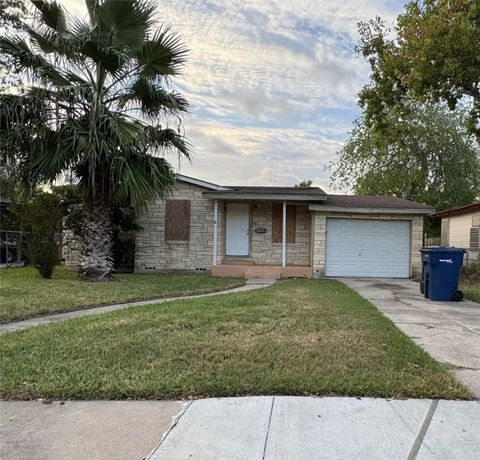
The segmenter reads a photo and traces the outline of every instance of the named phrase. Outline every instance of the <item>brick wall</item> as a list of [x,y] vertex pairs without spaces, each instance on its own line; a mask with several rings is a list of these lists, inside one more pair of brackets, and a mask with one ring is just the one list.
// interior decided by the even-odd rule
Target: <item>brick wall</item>
[[[136,234],[135,257],[135,272],[147,272],[169,270],[207,270],[212,264],[213,251],[214,201],[203,198],[202,193],[205,189],[201,187],[182,182],[178,182],[176,189],[168,199],[175,199],[190,200],[190,236],[188,241],[171,243],[165,241],[165,201],[159,200],[149,204],[146,209],[138,213],[137,223],[143,228]],[[217,252],[218,260],[222,261],[224,244],[223,239],[223,207],[219,205],[218,224],[218,248]]]
[[410,264],[411,264],[410,275],[415,278],[420,278],[422,267],[420,254],[419,250],[422,246],[423,236],[423,216],[415,215],[379,214],[355,214],[331,213],[320,211],[315,211],[312,216],[312,233],[313,237],[312,246],[314,276],[319,277],[325,275],[326,243],[326,226],[328,217],[337,218],[381,219],[390,220],[407,220],[411,222]]
[[[251,227],[251,257],[256,264],[269,265],[281,265],[282,255],[282,243],[272,243],[272,201],[259,201],[253,203]],[[295,243],[287,244],[287,265],[310,265],[310,236],[311,232],[310,213],[307,205],[296,205],[296,214]],[[259,228],[262,227],[266,229],[266,233],[260,234],[255,232],[255,228]]]

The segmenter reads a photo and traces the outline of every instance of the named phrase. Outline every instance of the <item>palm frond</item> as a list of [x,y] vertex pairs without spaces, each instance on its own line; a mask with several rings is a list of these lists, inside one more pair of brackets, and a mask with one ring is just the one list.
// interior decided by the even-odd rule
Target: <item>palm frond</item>
[[130,102],[135,101],[140,104],[140,110],[148,116],[154,118],[160,115],[178,115],[188,112],[190,107],[187,101],[182,95],[175,91],[167,91],[160,85],[142,75],[135,80],[125,93],[119,97],[120,106],[125,106]]
[[163,129],[158,127],[149,126],[145,128],[145,135],[147,144],[151,144],[153,148],[160,150],[174,150],[188,159],[191,159],[191,147],[185,137],[170,128]]
[[48,2],[43,0],[31,0],[32,4],[39,10],[42,20],[45,24],[54,30],[60,33],[63,33],[67,31],[67,24],[65,14],[61,5],[55,1]]
[[49,63],[44,57],[39,54],[33,52],[28,45],[25,40],[19,37],[2,37],[0,40],[0,52],[8,55],[12,57],[18,67],[26,71],[30,70],[38,77],[56,86],[70,86],[71,82],[66,76],[62,75],[62,72]]
[[121,205],[126,206],[140,207],[144,205],[146,201],[151,201],[159,197],[162,198],[167,196],[171,191],[175,185],[176,177],[174,170],[168,162],[163,158],[154,157],[140,153],[134,152],[130,152],[117,158],[112,165],[112,173],[114,186],[112,195],[114,200]]
[[138,48],[143,42],[154,22],[154,14],[156,6],[153,1],[137,0],[123,1],[125,0],[106,0],[99,5],[98,14],[98,29],[102,40],[111,45],[122,48]]
[[171,76],[178,73],[181,66],[185,63],[186,55],[188,51],[185,47],[180,37],[171,31],[170,27],[163,27],[157,31],[151,40],[147,40],[134,54],[142,68],[142,73],[146,76]]

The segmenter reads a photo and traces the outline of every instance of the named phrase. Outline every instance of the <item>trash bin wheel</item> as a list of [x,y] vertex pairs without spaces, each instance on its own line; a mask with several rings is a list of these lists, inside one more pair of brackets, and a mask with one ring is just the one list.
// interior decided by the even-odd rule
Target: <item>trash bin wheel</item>
[[424,282],[421,282],[420,285],[420,290],[421,294],[424,294],[425,290],[425,286]]
[[464,296],[463,292],[459,290],[455,290],[452,295],[452,300],[458,302],[463,300]]

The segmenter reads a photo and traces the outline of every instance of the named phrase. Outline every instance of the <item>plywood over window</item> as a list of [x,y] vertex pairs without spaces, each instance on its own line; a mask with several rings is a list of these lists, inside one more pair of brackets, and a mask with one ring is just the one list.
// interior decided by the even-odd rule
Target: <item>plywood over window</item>
[[[272,243],[282,243],[282,223],[283,203],[274,203],[272,206]],[[295,243],[296,219],[296,205],[286,205],[287,210],[286,235],[287,236],[286,241],[288,243]]]
[[166,200],[165,217],[165,241],[188,241],[190,233],[190,200]]

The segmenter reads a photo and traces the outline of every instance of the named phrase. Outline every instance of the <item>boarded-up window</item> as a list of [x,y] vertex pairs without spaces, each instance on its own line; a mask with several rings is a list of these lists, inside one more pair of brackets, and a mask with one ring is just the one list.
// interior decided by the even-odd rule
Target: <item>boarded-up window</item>
[[166,200],[165,217],[165,240],[170,241],[188,241],[190,232],[190,200]]
[[[272,243],[282,243],[282,223],[283,203],[274,203],[272,207]],[[296,205],[287,205],[286,234],[287,235],[286,242],[289,243],[295,243],[296,217]]]

